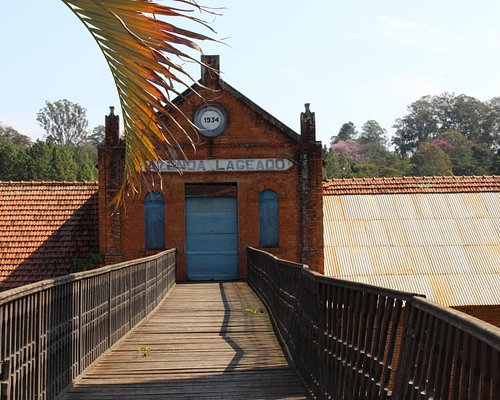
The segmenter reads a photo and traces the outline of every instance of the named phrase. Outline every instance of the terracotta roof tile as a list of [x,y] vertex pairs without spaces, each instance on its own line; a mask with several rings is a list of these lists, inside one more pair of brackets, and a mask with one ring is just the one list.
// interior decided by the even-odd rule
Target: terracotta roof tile
[[41,280],[51,278],[69,273],[71,261],[75,257],[98,252],[98,215],[97,182],[10,182],[0,181],[0,291]]
[[334,179],[328,180],[323,182],[323,195],[382,194],[413,193],[453,193],[476,192],[500,192],[500,176],[445,176],[443,177],[401,177],[379,178],[364,178]]

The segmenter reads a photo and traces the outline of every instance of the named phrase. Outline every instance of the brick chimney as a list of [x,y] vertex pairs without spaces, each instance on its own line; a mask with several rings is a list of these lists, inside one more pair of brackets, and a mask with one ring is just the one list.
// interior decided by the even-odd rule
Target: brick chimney
[[211,88],[216,89],[220,88],[220,55],[201,55],[201,83],[205,86]]
[[119,117],[114,114],[114,107],[110,107],[110,114],[105,116],[105,144],[98,147],[98,161],[99,179],[98,188],[99,210],[99,245],[100,251],[104,256],[104,264],[107,265],[123,261],[121,237],[121,216],[119,212],[112,213],[110,206],[111,202],[118,192],[121,184],[121,178],[124,162],[124,146],[119,137]]
[[310,111],[310,103],[305,103],[305,112],[302,112],[300,118],[301,136],[303,142],[316,142],[315,119],[315,113]]
[[110,114],[105,116],[105,144],[108,146],[115,146],[119,144],[119,117],[114,114],[114,107],[110,105]]

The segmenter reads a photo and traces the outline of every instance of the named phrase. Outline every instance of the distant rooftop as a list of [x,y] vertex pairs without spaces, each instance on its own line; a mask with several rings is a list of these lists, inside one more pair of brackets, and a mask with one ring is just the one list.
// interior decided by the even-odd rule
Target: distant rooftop
[[323,182],[323,195],[372,194],[420,193],[452,193],[475,192],[500,192],[500,176],[455,176],[433,177],[416,177],[411,176],[407,177],[369,178],[335,179],[328,180]]
[[12,182],[0,181],[0,291],[41,280],[69,274],[72,258],[98,252],[98,217],[97,182]]

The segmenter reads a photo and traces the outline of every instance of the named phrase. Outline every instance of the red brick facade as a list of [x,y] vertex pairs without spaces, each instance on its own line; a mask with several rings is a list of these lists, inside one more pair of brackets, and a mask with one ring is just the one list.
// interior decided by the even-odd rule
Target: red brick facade
[[[221,106],[227,112],[227,126],[222,134],[211,138],[200,135],[196,142],[196,151],[192,150],[187,141],[181,142],[189,160],[240,160],[273,159],[289,160],[293,163],[288,170],[264,171],[185,172],[181,175],[176,172],[162,172],[165,218],[165,248],[178,248],[178,280],[186,280],[185,241],[185,184],[207,184],[228,183],[235,184],[237,189],[238,248],[239,258],[239,279],[247,277],[245,251],[246,246],[259,247],[259,194],[266,189],[271,189],[278,194],[279,206],[279,247],[265,249],[283,258],[308,264],[312,269],[323,272],[322,162],[321,143],[315,140],[314,114],[309,111],[308,104],[301,116],[301,135],[295,133],[219,78],[213,70],[205,68],[202,72],[202,84],[210,89],[200,86],[196,88],[209,103],[213,102]],[[118,130],[117,117],[110,115],[107,119],[107,134],[106,145],[100,148],[99,161],[100,249],[105,255],[107,263],[138,258],[147,253],[145,248],[144,200],[147,190],[127,205],[126,210],[112,216],[106,205],[110,203],[119,185],[119,169],[123,162],[123,145],[118,142]],[[204,101],[188,91],[185,97],[174,100],[178,107],[191,119]],[[218,70],[218,57],[208,55],[204,60]],[[160,178],[152,176],[150,182],[155,188],[160,188]],[[186,131],[193,129],[184,124]]]

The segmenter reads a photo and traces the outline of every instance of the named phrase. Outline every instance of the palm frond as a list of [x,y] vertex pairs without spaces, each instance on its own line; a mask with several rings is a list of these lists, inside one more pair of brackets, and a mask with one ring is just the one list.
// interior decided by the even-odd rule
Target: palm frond
[[[62,0],[78,17],[88,29],[98,44],[104,55],[111,70],[117,89],[121,104],[124,128],[125,156],[124,182],[113,202],[116,207],[122,205],[126,197],[140,192],[144,171],[151,172],[151,162],[160,159],[160,154],[174,155],[177,149],[183,155],[182,149],[177,145],[178,141],[159,115],[169,115],[168,109],[178,109],[170,100],[170,94],[178,95],[177,86],[189,87],[194,80],[182,66],[172,60],[200,62],[190,54],[192,50],[202,52],[196,41],[213,40],[205,35],[181,28],[169,22],[177,18],[189,20],[210,29],[205,22],[194,14],[195,11],[213,13],[192,0],[170,0],[170,4],[178,4],[181,8],[159,4],[149,0]],[[188,132],[181,127],[180,131],[193,143]]]

